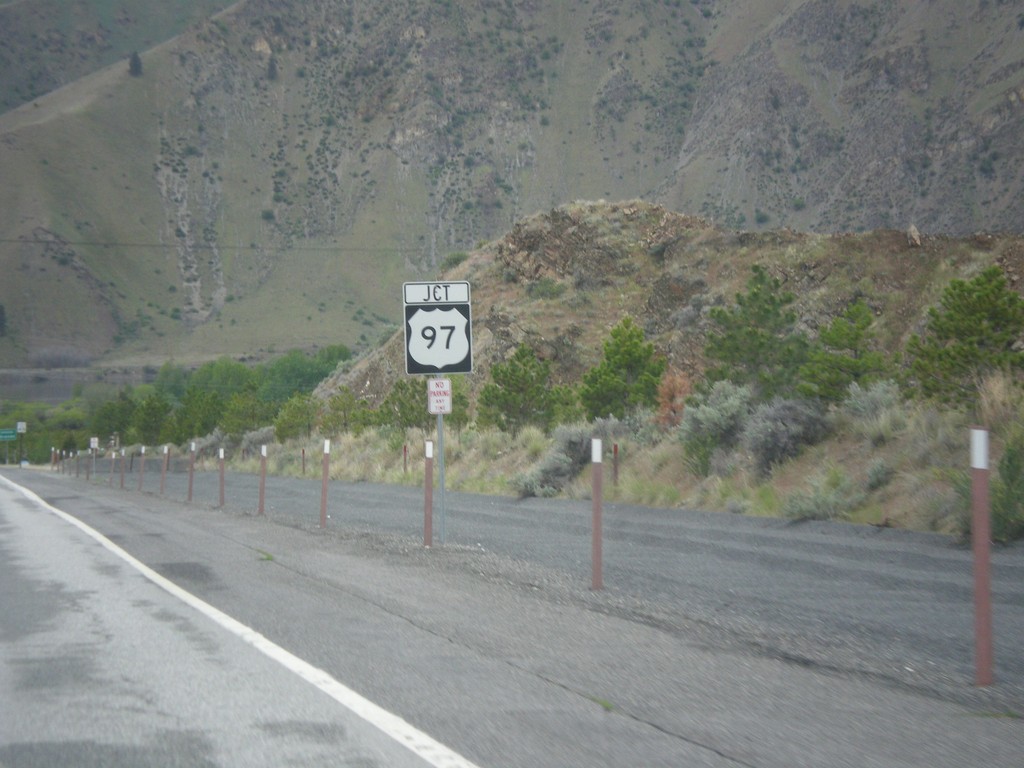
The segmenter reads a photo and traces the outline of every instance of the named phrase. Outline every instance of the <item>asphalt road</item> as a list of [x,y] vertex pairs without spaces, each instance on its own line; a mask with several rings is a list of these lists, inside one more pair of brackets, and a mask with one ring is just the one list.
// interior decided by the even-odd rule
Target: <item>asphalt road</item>
[[[176,588],[102,539],[0,478],[0,766],[131,768],[166,766],[335,765],[369,767],[429,768],[428,754],[446,754],[445,765],[471,767],[408,726],[378,728],[372,707],[333,682],[322,683],[323,674],[188,594],[185,603]],[[220,548],[219,565],[243,573],[257,562],[250,552]],[[157,565],[173,579],[206,573],[200,563]],[[342,705],[354,699],[355,711]],[[359,714],[369,710],[370,722]]]
[[601,765],[906,766],[1024,765],[1024,669],[1024,549],[1006,548],[994,552],[997,686],[977,690],[973,681],[970,552],[941,537],[843,525],[805,524],[605,505],[604,591],[590,591],[589,502],[521,501],[448,493],[445,547],[422,548],[422,492],[416,488],[330,484],[328,530],[319,530],[320,482],[269,477],[265,519],[256,517],[257,477],[228,475],[225,509],[213,509],[218,500],[216,473],[197,474],[193,505],[185,505],[186,476],[171,473],[161,499],[158,473],[128,480],[125,491],[103,470],[87,484],[83,477],[17,470],[4,473],[104,533],[154,569],[482,766]]

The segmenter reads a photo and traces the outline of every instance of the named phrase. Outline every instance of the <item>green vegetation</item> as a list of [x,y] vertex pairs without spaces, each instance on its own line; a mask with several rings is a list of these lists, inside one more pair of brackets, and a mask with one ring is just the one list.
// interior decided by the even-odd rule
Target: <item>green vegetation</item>
[[653,343],[645,343],[643,331],[629,317],[625,318],[611,330],[610,338],[604,343],[604,356],[601,363],[584,374],[580,388],[579,396],[589,418],[612,416],[621,419],[628,413],[643,407],[652,407],[656,404],[659,382],[667,366],[665,359],[655,354]]
[[357,436],[367,427],[373,424],[373,414],[367,401],[359,398],[347,387],[341,387],[327,402],[321,418],[320,429],[327,436],[335,436],[345,433],[351,433]]
[[543,277],[527,285],[527,294],[530,298],[537,299],[556,299],[561,297],[566,292],[566,285],[548,277]]
[[[51,446],[73,451],[87,448],[90,437],[99,437],[102,445],[154,445],[161,443],[181,444],[219,430],[227,441],[237,443],[245,433],[274,422],[281,414],[282,428],[289,435],[297,430],[294,423],[301,418],[299,406],[338,363],[351,357],[348,349],[342,345],[325,348],[312,355],[294,350],[268,363],[251,368],[225,357],[190,371],[169,361],[160,368],[152,385],[123,388],[114,398],[102,399],[79,397],[53,408],[38,404],[4,403],[2,417],[32,423],[26,446],[29,460],[37,464],[48,460]],[[312,423],[307,421],[306,435],[312,430]]]
[[839,468],[832,466],[811,481],[809,490],[795,493],[787,498],[782,508],[782,515],[797,520],[839,520],[848,519],[852,511],[863,502],[864,494],[856,489],[851,481]]
[[1013,434],[1006,444],[997,465],[997,470],[991,492],[991,516],[992,536],[994,540],[1005,542],[1013,541],[1024,537],[1024,434],[1018,429]]
[[756,471],[763,477],[768,476],[773,468],[798,455],[803,447],[817,443],[825,437],[830,428],[824,410],[819,402],[811,400],[775,398],[770,402],[760,404],[751,414],[743,430],[743,443],[754,463]]
[[864,301],[858,301],[819,334],[818,342],[809,352],[807,360],[799,369],[799,388],[801,395],[819,398],[827,402],[835,403],[844,400],[852,383],[863,386],[885,378],[890,374],[890,368],[883,354],[873,348],[875,340],[871,330],[874,320],[872,313]]
[[913,335],[907,345],[907,354],[910,362],[907,380],[907,387],[916,394],[961,406],[969,406],[976,401],[979,383],[987,376],[999,372],[1018,372],[1024,368],[1024,351],[1016,348],[1024,332],[1024,299],[1009,286],[1000,268],[993,265],[971,280],[953,280],[945,290],[938,307],[929,308],[927,328],[923,335]]
[[742,385],[750,385],[759,399],[795,394],[800,369],[809,359],[809,344],[805,335],[795,330],[797,315],[790,307],[796,297],[790,292],[781,290],[779,278],[770,277],[763,267],[755,264],[752,276],[747,284],[747,293],[736,295],[736,304],[730,308],[714,307],[710,315],[716,326],[708,335],[705,352],[709,359],[718,363],[707,371],[708,383],[726,380]]
[[507,363],[496,363],[491,370],[492,381],[484,386],[479,396],[477,421],[482,426],[494,426],[515,436],[526,426],[535,425],[547,433],[554,422],[559,393],[550,383],[550,363],[538,359],[534,351],[522,343]]
[[441,262],[440,267],[440,272],[445,273],[453,269],[468,259],[468,253],[461,251],[457,251],[448,254]]
[[717,450],[730,450],[738,444],[748,417],[752,410],[753,400],[752,390],[749,386],[735,384],[727,379],[716,382],[705,392],[694,395],[684,411],[678,434],[684,447],[691,471],[702,477],[709,475],[713,453]]
[[319,408],[318,404],[309,394],[297,393],[284,403],[281,407],[273,421],[275,437],[280,442],[301,437],[308,438],[312,435],[316,424]]

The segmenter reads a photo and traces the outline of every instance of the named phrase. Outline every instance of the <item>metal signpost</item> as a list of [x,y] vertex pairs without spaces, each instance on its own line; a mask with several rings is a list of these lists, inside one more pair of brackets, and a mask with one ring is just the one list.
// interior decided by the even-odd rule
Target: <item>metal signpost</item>
[[452,413],[452,388],[450,379],[428,379],[427,383],[428,405],[428,413],[437,415],[438,453],[439,458],[438,467],[440,513],[439,524],[439,540],[442,546],[445,542],[445,475],[443,415]]
[[[472,349],[470,285],[467,281],[425,282],[405,283],[403,287],[406,351],[406,373],[411,374],[424,374],[435,376],[442,374],[472,372]],[[443,415],[452,411],[452,380],[445,378],[430,378],[428,382],[428,413],[437,415],[440,515],[439,540],[442,546],[445,542],[445,507]]]

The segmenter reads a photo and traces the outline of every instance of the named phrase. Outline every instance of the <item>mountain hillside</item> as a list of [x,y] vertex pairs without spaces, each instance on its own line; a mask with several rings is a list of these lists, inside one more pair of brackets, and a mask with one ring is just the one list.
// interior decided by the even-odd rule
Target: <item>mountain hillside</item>
[[0,112],[30,101],[55,89],[69,84],[101,67],[127,57],[131,52],[148,49],[181,33],[191,23],[198,22],[227,7],[232,0],[47,0],[13,0],[0,4]]
[[[481,247],[444,277],[471,281],[475,372],[466,379],[474,392],[489,380],[490,366],[508,359],[520,343],[526,343],[551,364],[555,383],[577,384],[585,371],[599,362],[611,328],[627,315],[632,317],[672,367],[699,381],[705,367],[703,355],[711,307],[734,304],[737,293],[744,293],[754,265],[763,265],[796,299],[793,306],[801,329],[813,337],[857,300],[865,301],[876,317],[874,331],[880,348],[890,354],[902,350],[909,336],[923,329],[928,307],[935,304],[952,278],[969,279],[989,265],[999,265],[1013,286],[1024,289],[1024,235],[923,236],[918,243],[901,231],[883,230],[860,234],[818,235],[787,230],[759,233],[724,230],[705,221],[638,200],[618,203],[575,203],[521,220],[507,235]],[[398,331],[384,346],[323,382],[317,393],[326,398],[345,385],[375,405],[405,373],[404,334]]]
[[[0,284],[0,366],[75,364],[144,365],[169,358],[188,363],[223,354],[262,357],[283,349],[343,342],[358,350],[372,348],[401,322],[401,282],[435,275],[447,255],[518,230],[521,219],[580,199],[639,200],[704,218],[722,238],[822,238],[788,231],[904,230],[912,222],[927,235],[1018,231],[1024,210],[1024,9],[1014,2],[793,0],[529,1],[408,0],[374,5],[346,0],[246,0],[143,52],[136,77],[122,60],[0,115]],[[733,248],[721,246],[722,269],[743,273]],[[50,49],[24,46],[18,55],[36,67]],[[590,327],[584,307],[573,307],[563,326]],[[217,6],[180,3],[183,16]],[[13,6],[41,10],[43,0],[25,0]],[[890,232],[871,235],[883,243],[904,237]],[[719,292],[715,274],[700,278]]]

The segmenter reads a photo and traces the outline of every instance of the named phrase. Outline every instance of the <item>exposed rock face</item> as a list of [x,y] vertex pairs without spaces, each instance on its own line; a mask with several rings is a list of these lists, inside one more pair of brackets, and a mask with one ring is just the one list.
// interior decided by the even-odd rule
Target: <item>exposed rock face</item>
[[[793,295],[798,328],[813,337],[857,300],[865,300],[876,316],[879,345],[896,350],[919,328],[938,286],[946,284],[951,274],[970,275],[983,265],[998,264],[1015,286],[1024,272],[1024,237],[980,234],[962,238],[931,237],[925,242],[913,224],[906,231],[884,230],[869,233],[823,236],[788,230],[740,233],[711,227],[707,222],[640,201],[620,203],[574,203],[519,221],[508,235],[476,251],[444,278],[472,282],[474,373],[466,378],[470,391],[478,391],[488,381],[491,365],[506,360],[522,342],[550,364],[555,382],[574,384],[599,360],[610,329],[626,315],[632,317],[672,367],[697,381],[708,364],[703,355],[708,332],[715,327],[711,309],[734,303],[746,289],[753,265],[761,265]],[[403,374],[403,335],[400,331],[383,347],[320,385],[317,395],[326,398],[343,386],[376,405]],[[919,249],[914,258],[904,258],[909,243]]]

